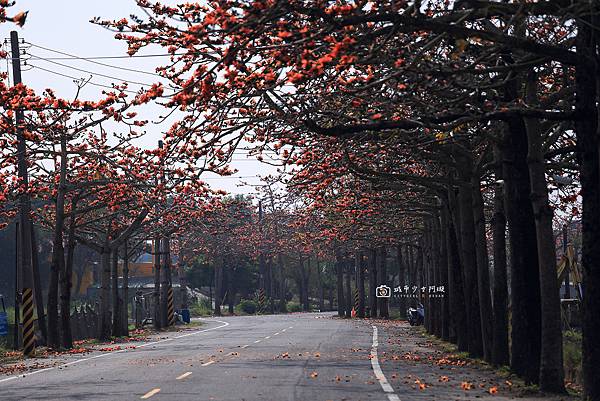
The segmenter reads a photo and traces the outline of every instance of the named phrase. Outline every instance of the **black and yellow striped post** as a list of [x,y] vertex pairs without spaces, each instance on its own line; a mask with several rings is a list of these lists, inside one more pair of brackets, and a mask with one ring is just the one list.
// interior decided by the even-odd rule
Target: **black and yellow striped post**
[[354,314],[355,316],[359,309],[359,298],[360,300],[359,294],[359,290],[360,289],[356,288],[354,290]]
[[168,286],[168,292],[167,297],[168,295],[167,304],[167,317],[169,326],[171,326],[175,324],[174,303],[174,298],[172,286]]
[[35,356],[35,340],[34,317],[34,305],[33,290],[30,288],[24,288],[22,297],[23,319],[22,317],[23,327],[23,344],[24,348],[23,352],[25,356],[31,357]]
[[259,313],[263,314],[264,313],[266,301],[265,296],[265,291],[262,287],[259,291]]

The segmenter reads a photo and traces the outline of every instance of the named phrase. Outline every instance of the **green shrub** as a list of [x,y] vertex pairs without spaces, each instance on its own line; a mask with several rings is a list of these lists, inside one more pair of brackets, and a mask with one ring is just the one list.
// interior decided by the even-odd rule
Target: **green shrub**
[[236,307],[236,311],[247,314],[254,314],[256,313],[258,308],[257,303],[253,300],[242,299]]
[[200,301],[191,305],[190,310],[190,314],[195,317],[202,316],[208,316],[212,315],[212,306],[208,299],[201,299]]
[[291,301],[287,303],[287,308],[288,312],[301,312],[302,310],[302,305],[299,303],[292,301]]

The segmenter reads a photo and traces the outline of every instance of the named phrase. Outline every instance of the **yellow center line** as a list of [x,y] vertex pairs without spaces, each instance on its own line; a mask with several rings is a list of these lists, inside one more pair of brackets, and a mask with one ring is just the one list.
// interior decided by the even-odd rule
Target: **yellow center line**
[[153,396],[161,391],[161,389],[160,388],[156,388],[148,392],[141,397],[141,399],[147,399]]
[[193,374],[191,373],[193,372],[187,372],[177,377],[176,380],[181,380]]
[[214,359],[213,361],[210,361],[203,364],[200,366],[208,366],[215,363]]

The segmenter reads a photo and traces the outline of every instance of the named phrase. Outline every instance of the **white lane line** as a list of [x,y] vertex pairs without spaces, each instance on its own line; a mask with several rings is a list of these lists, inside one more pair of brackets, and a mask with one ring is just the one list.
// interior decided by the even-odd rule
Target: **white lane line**
[[201,365],[201,366],[205,367],[203,366],[208,366],[215,363],[217,361],[212,360],[212,361],[207,362]]
[[219,323],[223,323],[222,325],[215,327],[196,331],[182,335],[139,345],[134,348],[126,348],[106,353],[80,359],[53,367],[37,370],[29,373],[18,375],[8,377],[0,380],[0,383],[2,383],[16,379],[23,378],[37,374],[69,366],[83,362],[117,354],[128,351],[129,352],[134,352],[138,349],[153,345],[186,337],[196,335],[215,330],[228,326],[228,322],[216,320],[211,320]]
[[374,373],[382,388],[385,393],[390,393],[387,398],[391,401],[400,401],[397,395],[393,394],[394,390],[387,380],[380,366],[378,359],[378,330],[376,326],[372,324],[373,332],[373,340],[371,352],[371,363]]
[[287,329],[286,330],[285,328],[281,330],[281,332],[285,332]]
[[290,326],[289,329],[292,329],[293,327],[294,326]]
[[147,399],[153,396],[161,391],[160,388],[156,388],[148,392],[139,398],[143,399]]
[[280,334],[280,332],[279,332],[278,332],[273,335],[275,336]]
[[250,346],[248,344],[243,346],[240,348],[244,349]]
[[263,340],[257,340],[255,341],[253,342],[255,343],[259,343]]
[[193,372],[187,372],[177,377],[176,380],[181,380],[193,374],[191,373]]
[[269,339],[272,337],[270,336],[266,336],[265,339]]

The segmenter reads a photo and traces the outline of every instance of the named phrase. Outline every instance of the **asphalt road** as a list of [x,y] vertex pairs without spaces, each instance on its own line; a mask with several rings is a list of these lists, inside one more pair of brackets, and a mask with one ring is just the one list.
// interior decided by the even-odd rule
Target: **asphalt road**
[[332,314],[294,314],[290,315],[231,317],[204,320],[206,324],[196,330],[122,351],[81,357],[65,364],[19,377],[0,378],[0,400],[138,400],[143,399],[180,401],[187,400],[293,400],[297,401],[340,400],[398,400],[380,369],[377,358],[370,357],[374,350],[374,328],[366,322],[351,321],[331,318]]

